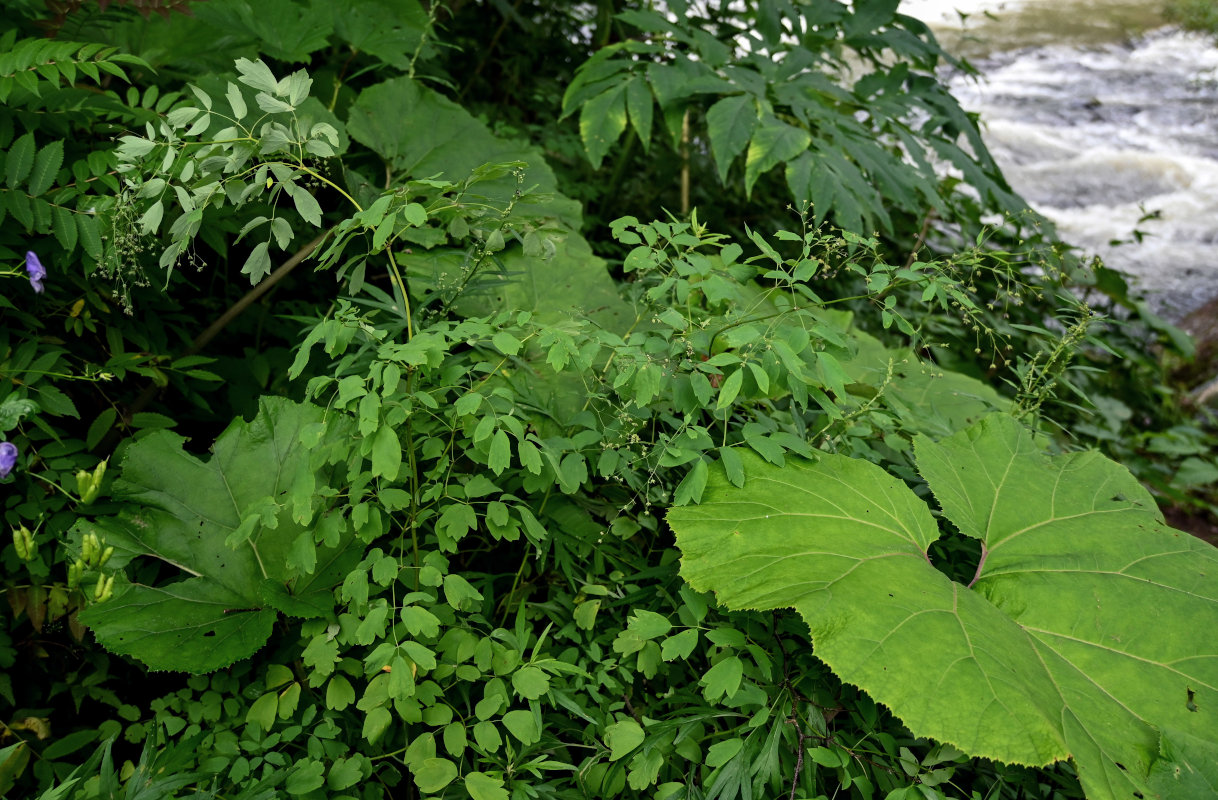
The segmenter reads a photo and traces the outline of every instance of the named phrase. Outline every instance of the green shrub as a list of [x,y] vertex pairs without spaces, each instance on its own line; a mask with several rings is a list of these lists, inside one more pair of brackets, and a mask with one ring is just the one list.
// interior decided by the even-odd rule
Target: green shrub
[[[421,5],[409,0],[174,2],[193,15],[141,16],[152,4],[63,4],[53,41],[37,36],[39,4],[15,4],[0,41],[3,293],[0,303],[0,506],[14,539],[0,551],[12,614],[0,639],[0,790],[58,800],[99,797],[378,798],[1079,797],[1072,766],[1024,768],[969,757],[962,748],[920,738],[808,648],[806,622],[788,610],[732,610],[682,580],[682,555],[664,519],[743,483],[759,464],[785,475],[824,453],[925,496],[922,452],[994,414],[1104,444],[1163,492],[1185,490],[1170,456],[1187,448],[1203,478],[1211,436],[1170,404],[1149,339],[1176,353],[1184,349],[1111,272],[1086,270],[1010,193],[973,124],[933,75],[943,55],[927,30],[887,2],[701,7],[670,3],[676,22],[629,4]],[[925,558],[967,583],[981,546],[964,533],[926,542]],[[1154,756],[1161,781],[1189,762],[1188,740],[1168,736]],[[755,31],[753,54],[731,47],[742,30]],[[1147,430],[1134,438],[1122,425],[1136,414]],[[1127,319],[1110,329],[1101,317],[1117,307]],[[960,171],[940,177],[931,155]],[[1088,420],[1087,396],[1105,413]]]

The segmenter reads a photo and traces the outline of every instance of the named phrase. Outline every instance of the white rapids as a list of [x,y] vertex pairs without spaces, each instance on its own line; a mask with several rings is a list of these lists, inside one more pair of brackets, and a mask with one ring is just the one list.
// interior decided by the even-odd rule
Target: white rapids
[[930,23],[950,52],[966,56],[983,74],[980,80],[952,77],[952,90],[967,109],[980,112],[986,141],[1015,189],[1037,210],[1055,222],[1063,238],[1136,278],[1156,309],[1175,320],[1218,296],[1218,46],[1209,38],[1164,26],[1148,3],[1123,0],[905,0],[899,10]]

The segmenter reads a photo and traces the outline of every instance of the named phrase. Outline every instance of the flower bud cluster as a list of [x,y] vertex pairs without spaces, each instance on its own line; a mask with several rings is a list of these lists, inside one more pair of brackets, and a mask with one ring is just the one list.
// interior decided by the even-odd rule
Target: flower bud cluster
[[37,555],[37,546],[34,541],[32,532],[26,526],[22,525],[21,527],[12,529],[13,546],[19,558],[24,561],[32,561]]
[[[114,554],[115,547],[105,545],[103,540],[95,532],[91,531],[84,534],[81,541],[81,555],[68,568],[68,589],[79,588],[86,571],[100,568],[106,564]],[[93,594],[93,601],[103,602],[112,596],[115,578],[113,574],[109,576],[99,575]]]
[[114,546],[106,546],[103,550],[104,541],[99,538],[95,532],[90,531],[82,537],[81,559],[86,567],[97,568],[104,566],[114,553]]
[[101,461],[91,473],[86,470],[79,470],[76,475],[77,492],[83,505],[89,505],[97,498],[100,492],[102,480],[105,474],[108,461]]
[[114,575],[107,576],[103,576],[99,579],[94,592],[93,601],[99,603],[104,602],[109,599],[113,595]]

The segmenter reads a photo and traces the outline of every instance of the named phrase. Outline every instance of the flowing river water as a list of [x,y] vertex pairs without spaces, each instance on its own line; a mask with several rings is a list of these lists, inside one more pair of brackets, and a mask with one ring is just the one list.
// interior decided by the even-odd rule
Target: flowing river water
[[1159,0],[903,0],[900,11],[928,22],[950,53],[964,56],[983,73],[980,80],[956,76],[951,88],[967,109],[980,112],[986,141],[1015,189],[1038,211],[1056,222],[1062,237],[1135,277],[1156,310],[1175,321],[1218,296],[1218,47],[1212,39],[1168,26],[1159,13]]

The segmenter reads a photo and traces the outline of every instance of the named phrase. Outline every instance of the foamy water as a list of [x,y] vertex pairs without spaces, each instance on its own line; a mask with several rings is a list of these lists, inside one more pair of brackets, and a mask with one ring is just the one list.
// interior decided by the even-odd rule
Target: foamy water
[[[1043,0],[970,0],[966,3],[943,0],[906,0],[899,9],[929,22],[950,50],[967,54],[984,75],[980,82],[956,76],[952,88],[965,107],[981,113],[986,140],[1015,189],[1039,211],[1057,223],[1063,237],[1136,277],[1158,309],[1175,319],[1218,295],[1218,50],[1209,38],[1157,26],[1161,22],[1141,4],[1127,1],[1062,3]],[[1135,228],[1147,234],[1140,243],[1131,241]],[[954,7],[971,14],[962,25]],[[1138,222],[1148,212],[1156,218]]]

